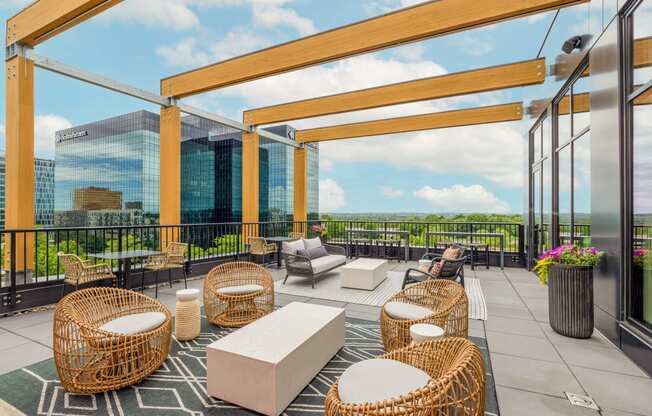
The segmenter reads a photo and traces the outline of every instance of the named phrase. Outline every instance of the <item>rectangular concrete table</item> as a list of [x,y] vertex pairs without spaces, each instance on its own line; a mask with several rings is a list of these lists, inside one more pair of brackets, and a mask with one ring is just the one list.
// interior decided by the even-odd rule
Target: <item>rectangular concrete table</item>
[[369,290],[373,290],[386,279],[388,264],[387,260],[379,259],[364,258],[353,261],[340,268],[340,287]]
[[321,305],[293,302],[207,346],[207,391],[212,396],[263,414],[276,416],[282,413],[294,399],[344,345],[345,333],[345,310]]

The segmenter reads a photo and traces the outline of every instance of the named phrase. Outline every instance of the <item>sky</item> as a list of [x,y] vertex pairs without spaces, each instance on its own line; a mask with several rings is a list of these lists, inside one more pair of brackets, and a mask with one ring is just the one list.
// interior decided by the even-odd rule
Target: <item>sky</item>
[[[36,47],[36,53],[157,93],[160,79],[169,75],[420,3],[414,0],[127,0],[110,10]],[[407,212],[432,213],[469,212],[522,213],[524,197],[524,158],[527,132],[534,121],[527,119],[519,122],[455,128],[322,143],[320,149],[320,212]],[[239,120],[246,109],[535,58],[555,15],[553,11],[300,70],[190,97],[183,102]],[[36,69],[36,153],[38,157],[54,158],[54,131],[141,109],[159,112],[156,106]],[[554,81],[547,81],[545,86],[521,88],[409,104],[290,122],[295,128],[307,128],[542,98],[554,90]],[[568,35],[584,32],[586,9],[578,6],[557,17],[560,29],[549,36],[543,52],[556,53]],[[30,1],[22,0],[0,0],[0,17],[5,20]],[[4,99],[0,105],[0,139],[4,144]],[[4,79],[0,91],[4,95]]]

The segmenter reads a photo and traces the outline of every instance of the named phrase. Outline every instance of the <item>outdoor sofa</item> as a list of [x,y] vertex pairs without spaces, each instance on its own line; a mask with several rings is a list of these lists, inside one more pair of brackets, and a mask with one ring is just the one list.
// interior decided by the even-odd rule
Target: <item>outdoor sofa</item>
[[293,241],[283,243],[282,252],[282,256],[286,266],[286,276],[283,282],[284,285],[290,275],[295,276],[311,278],[313,289],[315,285],[316,278],[345,264],[346,264],[346,251],[344,248],[332,245],[324,245],[318,237],[310,239],[300,239]]

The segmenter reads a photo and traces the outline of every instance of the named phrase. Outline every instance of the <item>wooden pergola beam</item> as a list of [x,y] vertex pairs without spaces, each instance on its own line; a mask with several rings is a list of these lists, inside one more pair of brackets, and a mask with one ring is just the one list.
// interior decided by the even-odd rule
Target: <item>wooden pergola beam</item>
[[296,140],[300,143],[325,141],[392,134],[436,129],[522,120],[523,114],[522,102],[466,109],[387,119],[304,130],[296,131]]
[[495,0],[489,1],[467,0],[439,0],[426,3],[314,35],[169,77],[161,80],[161,94],[180,98],[199,93],[319,64],[428,38],[445,35],[531,14],[587,2],[589,0]]
[[84,21],[123,1],[121,0],[40,0],[33,3],[9,19],[6,24],[6,46],[18,42],[30,46],[34,46]]
[[488,91],[543,83],[545,79],[545,60],[543,58],[533,60],[444,75],[339,94],[245,111],[243,117],[245,124],[260,125],[374,108]]

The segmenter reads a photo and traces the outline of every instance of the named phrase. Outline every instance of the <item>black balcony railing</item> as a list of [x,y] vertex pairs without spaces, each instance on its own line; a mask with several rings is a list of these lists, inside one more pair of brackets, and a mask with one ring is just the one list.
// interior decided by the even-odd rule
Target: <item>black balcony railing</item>
[[[312,226],[320,224],[327,228],[329,243],[345,245],[351,236],[351,230],[358,232],[365,230],[373,231],[373,239],[385,238],[399,234],[408,244],[408,254],[413,259],[417,259],[425,252],[443,243],[457,241],[485,242],[493,252],[499,249],[498,238],[483,237],[483,234],[503,234],[505,252],[512,255],[515,265],[524,264],[524,245],[523,226],[515,223],[467,223],[445,222],[436,223],[377,221],[319,221],[297,222],[283,222],[194,224],[167,226],[156,225],[71,228],[47,228],[16,230],[0,230],[1,249],[0,254],[0,313],[53,303],[60,299],[64,274],[63,267],[57,256],[57,252],[74,253],[83,259],[99,262],[90,254],[142,249],[159,250],[165,241],[178,241],[188,243],[188,268],[192,275],[202,275],[219,262],[241,258],[247,254],[247,237],[257,235],[266,237],[284,235],[294,231],[302,232],[308,237],[316,236]],[[152,283],[153,277],[141,272],[140,264],[136,262],[133,266],[132,278],[144,279],[145,284]],[[118,271],[118,265],[114,261],[113,268]],[[459,239],[450,233],[460,233]],[[447,235],[432,236],[437,233],[443,233]],[[428,239],[430,247],[425,247]]]

